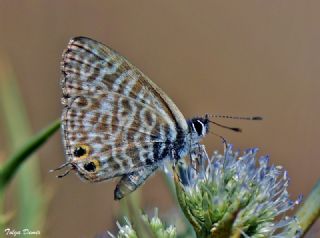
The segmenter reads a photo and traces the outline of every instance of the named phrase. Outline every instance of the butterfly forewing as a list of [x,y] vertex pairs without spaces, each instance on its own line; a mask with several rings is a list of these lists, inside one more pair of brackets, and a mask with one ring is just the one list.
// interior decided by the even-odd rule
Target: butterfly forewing
[[[98,42],[88,38],[82,37],[77,37],[70,40],[67,50],[63,53],[62,72],[69,77],[65,77],[62,81],[62,87],[65,94],[68,95],[67,78],[78,80],[90,83],[96,90],[105,92],[105,90],[112,91],[137,100],[154,108],[161,113],[167,118],[167,123],[175,122],[185,130],[187,127],[184,117],[169,97],[156,85],[149,79],[137,68],[122,56],[110,48]],[[97,91],[92,91],[96,93]]]
[[[158,161],[170,155],[168,144],[176,140],[179,131],[185,131],[189,128],[182,114],[168,97],[150,80],[124,58],[108,47],[96,41],[82,37],[77,37],[70,41],[67,49],[64,53],[61,68],[63,73],[63,77],[61,82],[63,93],[62,101],[65,106],[62,115],[62,124],[65,148],[68,161],[76,161],[79,174],[92,181],[98,181],[117,176],[125,175],[141,170],[146,166],[151,168],[146,170],[152,172]],[[92,173],[86,173],[83,167],[91,171],[93,167],[98,169]]]

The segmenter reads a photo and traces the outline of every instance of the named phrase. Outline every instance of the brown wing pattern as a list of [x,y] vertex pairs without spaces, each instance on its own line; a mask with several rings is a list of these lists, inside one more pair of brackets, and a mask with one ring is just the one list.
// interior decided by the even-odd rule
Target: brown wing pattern
[[[154,166],[161,156],[167,156],[167,143],[176,139],[177,133],[177,126],[184,130],[188,127],[181,113],[167,96],[154,84],[135,67],[114,51],[100,43],[84,37],[78,37],[70,41],[67,49],[64,53],[61,68],[63,75],[61,82],[63,93],[62,103],[65,105],[62,116],[63,138],[68,161],[76,162],[79,174],[92,181],[97,181],[125,174],[139,170],[143,166]],[[98,169],[92,173],[87,173],[91,161]]]

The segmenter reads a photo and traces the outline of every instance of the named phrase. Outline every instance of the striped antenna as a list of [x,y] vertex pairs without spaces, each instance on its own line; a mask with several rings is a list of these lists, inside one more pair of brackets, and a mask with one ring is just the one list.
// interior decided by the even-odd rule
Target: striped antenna
[[[229,119],[246,120],[262,120],[263,118],[259,116],[251,116],[253,117],[247,116],[243,117],[239,116],[219,115],[208,115],[207,113],[206,117],[218,118]],[[227,129],[231,130],[235,132],[242,132],[242,129],[237,127],[231,127],[215,122],[208,119],[209,122],[216,125],[221,127]]]
[[247,116],[241,117],[243,116],[238,116],[222,115],[208,115],[208,117],[217,118],[230,119],[245,120],[262,120],[264,119],[260,116]]

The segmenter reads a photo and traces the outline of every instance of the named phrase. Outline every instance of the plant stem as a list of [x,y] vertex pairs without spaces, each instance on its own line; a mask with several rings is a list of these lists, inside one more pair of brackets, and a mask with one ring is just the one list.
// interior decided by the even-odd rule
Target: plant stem
[[301,227],[303,231],[303,235],[307,233],[307,232],[320,216],[320,178],[313,188],[311,192],[304,203],[299,209],[296,214],[299,220]]

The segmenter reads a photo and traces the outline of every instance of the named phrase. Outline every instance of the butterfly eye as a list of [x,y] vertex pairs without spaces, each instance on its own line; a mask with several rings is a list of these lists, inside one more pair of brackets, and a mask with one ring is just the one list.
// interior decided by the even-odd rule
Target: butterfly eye
[[198,136],[202,136],[204,133],[204,125],[200,120],[197,120],[193,121],[193,126],[195,131],[197,132]]
[[84,164],[84,169],[89,172],[95,172],[99,167],[99,162],[96,160],[91,161],[89,162]]
[[80,145],[75,146],[73,153],[73,155],[79,159],[82,159],[87,157],[89,153],[89,146],[82,144],[78,144]]

